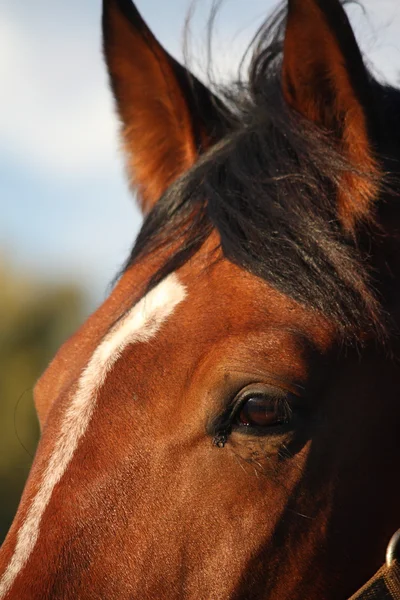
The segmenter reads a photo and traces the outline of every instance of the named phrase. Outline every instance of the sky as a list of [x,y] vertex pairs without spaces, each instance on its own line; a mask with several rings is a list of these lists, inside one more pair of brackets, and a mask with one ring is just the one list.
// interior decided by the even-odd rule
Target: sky
[[[123,158],[119,145],[117,120],[101,54],[100,20],[101,0],[0,0],[0,78],[2,91],[0,99],[0,253],[19,272],[51,281],[76,280],[85,287],[94,305],[106,297],[110,283],[128,255],[140,225],[141,217],[126,183]],[[357,7],[351,7],[351,18],[365,54],[382,76],[392,83],[400,80],[400,12],[397,0],[364,0],[366,15]],[[215,56],[218,70],[224,78],[234,71],[242,52],[260,20],[276,5],[272,0],[226,0],[216,31]],[[174,56],[181,58],[182,30],[189,0],[137,0],[136,5],[157,37]],[[193,64],[204,62],[203,33],[209,0],[200,0],[193,21]]]

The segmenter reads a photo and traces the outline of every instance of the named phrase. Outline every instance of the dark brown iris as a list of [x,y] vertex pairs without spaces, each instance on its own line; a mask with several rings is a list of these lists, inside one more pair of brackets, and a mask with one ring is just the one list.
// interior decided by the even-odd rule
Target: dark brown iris
[[287,411],[280,401],[275,398],[260,395],[260,396],[249,397],[244,403],[241,408],[238,417],[239,425],[251,427],[267,427],[279,425],[285,423],[288,419]]

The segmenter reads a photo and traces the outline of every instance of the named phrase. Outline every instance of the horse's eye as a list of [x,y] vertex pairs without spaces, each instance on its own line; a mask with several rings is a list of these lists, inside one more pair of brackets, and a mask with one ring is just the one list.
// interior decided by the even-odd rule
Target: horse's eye
[[238,416],[238,423],[243,426],[266,427],[281,424],[288,421],[287,411],[275,401],[267,397],[266,398],[258,397],[252,397],[247,400],[242,407]]
[[272,389],[268,386],[255,386],[252,390],[250,386],[239,395],[239,407],[236,413],[236,425],[240,427],[268,428],[284,424],[289,422],[291,417],[291,406],[286,393],[281,390]]

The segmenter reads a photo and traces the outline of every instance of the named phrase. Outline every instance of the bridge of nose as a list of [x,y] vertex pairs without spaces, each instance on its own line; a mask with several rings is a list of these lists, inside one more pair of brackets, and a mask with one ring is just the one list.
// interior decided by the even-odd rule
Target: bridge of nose
[[[58,397],[51,410],[51,416],[46,423],[43,435],[18,514],[2,551],[4,571],[0,581],[0,598],[4,597],[13,586],[19,575],[23,571],[36,547],[44,517],[46,512],[46,521],[51,521],[53,501],[52,497],[56,498],[58,494],[65,494],[66,485],[57,486],[66,475],[77,449],[91,422],[97,403],[100,390],[119,357],[128,345],[146,342],[156,335],[158,330],[186,295],[186,290],[175,275],[171,275],[150,292],[143,298],[115,324],[95,349],[89,361],[78,379],[77,383]],[[57,540],[47,526],[47,537],[42,540],[44,547],[49,549],[60,548],[61,540]],[[63,533],[62,523],[68,512],[63,504],[65,512],[57,512],[53,530]]]

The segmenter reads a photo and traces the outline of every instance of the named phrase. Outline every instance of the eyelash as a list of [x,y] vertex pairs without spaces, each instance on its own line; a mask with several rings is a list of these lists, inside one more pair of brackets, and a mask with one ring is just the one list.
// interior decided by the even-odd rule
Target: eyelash
[[[282,414],[287,415],[287,420],[285,419],[284,423],[270,426],[271,432],[278,433],[284,425],[288,424],[293,413],[293,408],[285,396],[276,399],[276,393],[278,389],[271,386],[264,385],[264,394],[255,389],[256,385],[253,386],[249,385],[249,389],[246,394],[246,387],[235,395],[221,419],[219,424],[215,424],[213,440],[213,445],[219,448],[223,448],[226,444],[232,431],[241,429],[249,434],[262,436],[266,436],[267,427],[260,427],[235,424],[235,420],[239,417],[241,411],[245,405],[251,398],[264,396],[272,398],[275,396],[274,400],[278,409]],[[267,387],[274,391],[269,397],[266,391]],[[283,390],[280,391],[285,394]]]
[[[256,394],[250,395],[245,396],[230,406],[230,407],[222,419],[222,422],[218,428],[213,438],[213,445],[219,448],[223,448],[227,442],[232,431],[236,429],[246,429],[246,433],[258,434],[260,435],[261,428],[241,426],[239,425],[235,426],[235,420],[240,414],[241,410],[249,399],[256,396]],[[290,417],[293,411],[287,399],[281,399],[276,402],[281,405],[280,409]]]

